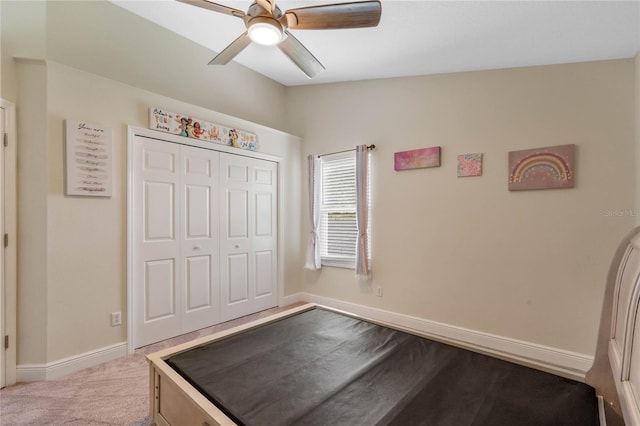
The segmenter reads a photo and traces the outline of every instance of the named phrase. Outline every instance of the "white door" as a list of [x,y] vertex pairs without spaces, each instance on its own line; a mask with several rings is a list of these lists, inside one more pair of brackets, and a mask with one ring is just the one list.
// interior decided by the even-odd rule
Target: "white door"
[[[4,241],[0,241],[0,388],[5,387],[6,376],[5,367],[5,359],[4,336],[6,335],[5,324],[5,282],[4,278],[5,274],[5,252]],[[4,179],[5,171],[4,164],[5,158],[4,151],[4,147],[0,147],[0,232],[0,236],[4,239],[5,227],[4,223],[5,199]],[[5,128],[4,129],[5,120],[4,109],[0,107],[0,139],[4,138]]]
[[220,322],[219,311],[219,229],[219,152],[186,146],[181,148],[182,175],[180,201],[182,211],[181,254],[183,261],[183,299],[181,332],[185,333],[212,325]]
[[136,137],[134,150],[133,183],[134,224],[133,249],[133,340],[135,348],[180,334],[181,324],[179,308],[182,302],[181,280],[182,274],[182,267],[179,219],[180,210],[178,206],[180,182],[180,145],[164,143],[142,137]]
[[[0,260],[0,387],[16,384],[16,348],[17,344],[16,321],[16,272],[17,206],[16,190],[17,186],[15,120],[15,106],[0,98]],[[8,234],[8,243],[6,248],[2,241],[2,234]],[[7,147],[2,142],[5,132],[8,136]],[[4,346],[6,337],[8,346]]]
[[134,249],[134,348],[219,323],[219,196],[219,154],[214,151],[169,143],[136,136],[134,176]]
[[277,305],[276,281],[277,271],[277,164],[273,162],[223,153],[220,157],[221,215],[220,219],[221,291],[221,319],[225,321],[272,307]]

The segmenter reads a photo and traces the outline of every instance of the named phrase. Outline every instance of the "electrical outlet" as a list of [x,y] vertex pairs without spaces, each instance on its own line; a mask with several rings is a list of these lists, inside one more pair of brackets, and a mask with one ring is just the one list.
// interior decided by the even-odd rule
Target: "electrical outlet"
[[376,287],[375,289],[375,293],[377,297],[382,297],[383,295],[383,291],[382,287]]
[[114,312],[112,313],[111,314],[111,326],[113,327],[122,325],[121,324],[121,312]]

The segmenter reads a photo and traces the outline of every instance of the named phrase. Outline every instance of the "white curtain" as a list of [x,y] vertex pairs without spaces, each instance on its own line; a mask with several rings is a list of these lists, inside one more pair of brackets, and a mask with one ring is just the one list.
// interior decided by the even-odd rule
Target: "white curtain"
[[360,145],[356,147],[356,216],[358,232],[356,251],[356,276],[362,280],[370,280],[370,274],[368,245],[368,200],[369,196],[368,191],[369,186],[368,179],[369,175],[368,170],[368,150],[366,145]]
[[321,266],[320,251],[318,243],[319,211],[318,207],[319,199],[318,158],[314,155],[308,155],[308,182],[309,206],[311,230],[308,243],[305,268],[312,270],[319,270]]

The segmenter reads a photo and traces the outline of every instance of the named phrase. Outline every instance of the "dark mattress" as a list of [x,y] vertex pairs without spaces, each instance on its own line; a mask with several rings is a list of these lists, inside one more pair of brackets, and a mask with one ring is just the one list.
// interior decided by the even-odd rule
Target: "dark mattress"
[[578,426],[599,425],[595,389],[581,383],[346,316],[321,309],[314,309],[170,357],[166,362],[238,424],[261,426],[276,425],[421,425],[439,426],[494,425],[523,426],[529,425]]

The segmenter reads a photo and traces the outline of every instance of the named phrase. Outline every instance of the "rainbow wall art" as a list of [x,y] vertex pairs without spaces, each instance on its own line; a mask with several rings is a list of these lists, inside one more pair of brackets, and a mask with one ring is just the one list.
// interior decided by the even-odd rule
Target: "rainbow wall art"
[[509,191],[544,189],[569,188],[574,187],[575,167],[575,144],[509,152]]
[[440,167],[440,146],[435,147],[419,149],[394,153],[394,169],[397,171],[411,169],[436,167]]

